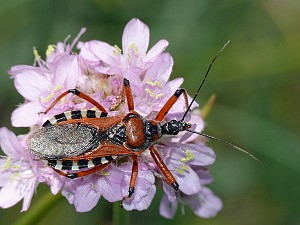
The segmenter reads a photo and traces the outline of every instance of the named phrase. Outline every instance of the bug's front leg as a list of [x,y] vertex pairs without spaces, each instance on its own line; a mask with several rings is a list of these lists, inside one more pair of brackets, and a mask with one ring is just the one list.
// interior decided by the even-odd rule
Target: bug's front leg
[[158,167],[164,176],[165,177],[165,181],[176,191],[180,190],[179,189],[179,185],[176,180],[172,173],[170,171],[167,167],[163,160],[157,151],[152,145],[149,149],[152,157]]
[[172,107],[177,101],[179,97],[183,94],[184,99],[185,101],[185,105],[187,109],[188,107],[188,96],[186,90],[182,88],[180,88],[175,91],[175,92],[168,100],[158,113],[155,119],[157,121],[162,121],[168,113],[169,111]]
[[134,110],[134,102],[129,80],[128,81],[125,77],[123,80],[123,95],[125,95],[127,100],[128,108],[129,112],[130,111]]
[[54,101],[48,108],[44,113],[47,114],[58,102],[60,100],[68,94],[70,93],[75,95],[82,99],[83,99],[95,106],[102,112],[107,114],[107,112],[102,105],[92,98],[76,89],[69,89],[58,96]]

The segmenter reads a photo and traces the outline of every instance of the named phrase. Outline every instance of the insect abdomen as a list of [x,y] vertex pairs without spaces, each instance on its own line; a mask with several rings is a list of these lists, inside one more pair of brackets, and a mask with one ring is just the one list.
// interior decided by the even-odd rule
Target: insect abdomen
[[48,127],[58,123],[70,120],[86,118],[100,118],[107,117],[107,113],[99,111],[93,110],[76,110],[74,111],[67,111],[63,113],[59,114],[56,115],[50,118],[41,126],[46,127]]
[[98,165],[101,165],[106,164],[111,161],[116,159],[118,157],[116,156],[104,156],[106,157],[101,157],[90,159],[70,160],[54,160],[50,159],[46,160],[43,160],[43,162],[52,168],[59,170],[78,170],[86,168],[92,168]]

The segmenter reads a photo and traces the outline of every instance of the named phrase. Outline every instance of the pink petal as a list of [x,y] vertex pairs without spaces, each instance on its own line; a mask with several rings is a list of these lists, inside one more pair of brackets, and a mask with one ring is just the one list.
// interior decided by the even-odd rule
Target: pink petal
[[14,79],[16,77],[14,76],[20,73],[22,73],[26,71],[31,72],[29,71],[34,71],[39,74],[43,74],[43,70],[41,68],[32,66],[24,65],[18,65],[11,67],[9,71],[8,70],[8,74],[12,75]]
[[39,103],[35,102],[28,102],[30,103],[25,103],[20,106],[14,110],[11,117],[12,125],[16,127],[29,127],[33,125],[37,124],[39,117],[38,113],[43,111],[43,108]]
[[[147,209],[150,205],[153,199],[156,192],[156,187],[154,183],[155,179],[153,174],[144,163],[139,163],[139,168],[137,181],[135,191],[133,195],[127,200],[123,202],[123,208],[129,211],[132,210],[143,210]],[[128,194],[129,180],[130,180],[131,172],[130,164],[126,164],[126,165],[123,164],[121,169],[126,171],[125,179],[123,183],[123,192],[124,196]]]
[[61,190],[63,186],[65,181],[68,178],[63,177],[54,171],[52,168],[43,166],[43,167],[38,169],[37,171],[39,174],[38,181],[47,183],[50,187],[52,194],[55,195]]
[[209,189],[203,186],[201,190],[197,195],[187,196],[185,198],[187,202],[193,210],[195,214],[203,218],[210,218],[216,216],[216,215],[222,208],[222,201]]
[[196,173],[191,169],[188,170],[190,171],[185,171],[185,173],[183,175],[175,173],[174,174],[175,177],[179,185],[179,190],[188,195],[191,195],[197,193],[200,189],[201,187],[200,180]]
[[[104,42],[98,41],[92,41],[88,42],[88,49],[89,49],[91,53],[86,52],[88,51],[84,51],[83,54],[88,56],[90,60],[95,62],[99,62],[100,61],[111,66],[116,65],[118,61],[117,61],[116,57],[116,53],[117,49],[114,47]],[[95,56],[93,57],[92,58],[92,53]]]
[[208,166],[214,163],[216,158],[216,156],[213,150],[204,144],[200,142],[199,142],[196,144],[187,145],[190,147],[191,152],[194,156],[194,160],[193,160],[189,162],[191,165],[204,166]]
[[169,202],[172,202],[177,201],[177,198],[175,190],[169,185],[165,182],[161,183],[163,184],[163,190],[165,194],[168,199]]
[[30,205],[35,189],[37,185],[36,183],[36,179],[29,179],[31,180],[28,180],[32,182],[28,182],[26,190],[26,193],[24,194],[23,205],[21,211],[21,212],[26,211],[27,211]]
[[121,186],[123,178],[123,172],[116,167],[112,165],[109,170],[107,170],[108,175],[101,175],[98,180],[96,185],[101,189],[101,194],[104,198],[110,202],[113,202],[122,200],[122,186]]
[[167,85],[171,88],[172,94],[181,86],[184,80],[183,78],[177,78],[175,79],[174,79],[168,82]]
[[206,168],[201,167],[197,168],[197,167],[195,168],[193,167],[195,171],[198,175],[200,180],[200,183],[203,185],[207,185],[213,182],[213,178],[209,170]]
[[160,211],[160,215],[168,219],[172,219],[175,215],[177,210],[178,202],[176,201],[170,202],[167,197],[168,196],[164,195],[160,203],[159,210]]
[[161,40],[154,45],[148,52],[144,59],[144,62],[153,62],[156,58],[158,56],[163,52],[168,45],[169,44],[168,41],[163,39],[164,40]]
[[127,55],[133,43],[137,48],[139,57],[140,56],[145,56],[148,48],[149,42],[149,37],[150,35],[148,26],[138,19],[134,18],[128,22],[124,29],[122,39],[122,47],[124,55]]
[[170,54],[166,53],[165,53],[161,55],[160,55],[153,64],[146,72],[144,80],[148,81],[149,80],[151,81],[156,80],[164,84],[167,82],[170,76],[172,70],[173,64],[173,59]]
[[94,42],[97,42],[95,41],[92,41],[84,43],[80,42],[78,45],[80,49],[80,54],[79,54],[83,59],[88,61],[91,62],[98,63],[99,61],[99,60],[95,55],[90,49],[90,45]]
[[[10,183],[11,174],[10,170],[8,170],[6,169],[7,163],[9,159],[2,157],[4,158],[0,158],[0,187],[2,187],[8,184],[9,181]],[[0,135],[1,137],[1,133]]]
[[52,90],[52,86],[50,81],[48,81],[45,77],[33,70],[25,70],[21,72],[20,72],[16,75],[15,76],[14,84],[18,92],[27,99],[31,101],[37,101],[43,92]]
[[96,206],[101,196],[99,188],[98,189],[93,178],[89,181],[86,180],[82,180],[77,187],[74,196],[74,205],[76,209],[77,212],[87,212],[89,211]]
[[0,142],[2,151],[8,156],[14,159],[19,159],[23,156],[25,151],[21,145],[18,139],[14,133],[6,128],[7,127],[4,127],[0,128]]
[[14,180],[10,182],[5,186],[0,189],[0,207],[4,208],[8,208],[14,205],[20,201],[24,196],[24,193],[19,191],[18,191],[20,183],[18,181]]
[[1,188],[0,193],[0,207],[5,208],[11,207],[21,200],[23,198],[24,198],[24,202],[23,204],[22,211],[24,211],[28,209],[30,204],[30,202],[36,186],[36,180],[35,178],[31,179],[27,179],[17,180],[17,178],[16,178],[10,182],[5,186]]
[[79,71],[79,66],[77,58],[77,56],[71,55],[68,55],[61,57],[59,61],[57,62],[55,71],[54,76],[54,84],[57,85],[62,85],[65,89],[75,88],[76,86],[80,70]]

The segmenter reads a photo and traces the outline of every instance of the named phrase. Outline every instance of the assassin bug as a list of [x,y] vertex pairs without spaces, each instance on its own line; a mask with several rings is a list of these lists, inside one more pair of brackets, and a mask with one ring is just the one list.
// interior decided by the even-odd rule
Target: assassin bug
[[[184,120],[204,83],[210,69],[217,56],[221,53],[228,43],[227,42],[212,61],[207,71],[203,80],[190,104],[188,104],[187,92],[181,88],[177,89],[160,110],[153,120],[147,119],[138,114],[134,109],[134,103],[129,80],[124,78],[123,83],[123,94],[127,101],[129,114],[111,117],[107,117],[108,113],[99,103],[87,95],[75,89],[71,89],[64,92],[55,100],[45,112],[47,113],[64,97],[70,93],[76,95],[94,105],[99,110],[83,110],[69,111],[56,115],[45,122],[41,128],[31,133],[27,139],[27,143],[29,148],[32,153],[61,175],[72,179],[85,176],[96,172],[106,167],[113,161],[121,157],[130,156],[133,162],[128,194],[123,200],[127,199],[133,195],[136,184],[138,172],[138,156],[148,149],[151,156],[163,175],[164,179],[175,191],[179,191],[179,186],[175,178],[166,165],[154,146],[164,135],[176,135],[182,131],[186,131],[204,136],[210,138],[218,140],[246,153],[255,159],[251,154],[225,141],[205,134],[190,130],[191,124]],[[181,120],[163,121],[171,108],[182,94],[184,98],[186,106],[186,110]]]

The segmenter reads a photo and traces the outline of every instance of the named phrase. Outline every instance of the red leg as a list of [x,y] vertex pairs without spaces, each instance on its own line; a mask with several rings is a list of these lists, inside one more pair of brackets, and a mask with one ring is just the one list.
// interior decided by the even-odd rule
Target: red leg
[[60,170],[59,170],[52,168],[53,170],[59,174],[68,178],[74,179],[74,178],[86,176],[90,174],[94,173],[102,169],[103,169],[108,166],[111,162],[108,162],[108,163],[96,166],[92,168],[87,170],[74,173],[66,173]]
[[60,100],[68,94],[71,93],[78,96],[79,97],[87,101],[95,106],[102,112],[107,113],[103,106],[93,99],[87,95],[81,92],[76,89],[70,89],[64,92],[55,99],[55,100],[48,108],[44,113],[46,114],[47,113],[56,105],[59,100]]
[[161,157],[157,151],[152,145],[149,149],[150,151],[150,153],[157,166],[158,166],[160,170],[163,174],[167,183],[172,187],[173,187],[175,191],[177,191],[179,190],[179,186],[177,182],[176,181],[175,177],[173,175],[169,170],[166,165],[163,161]]
[[188,108],[188,98],[187,93],[185,89],[177,89],[175,92],[168,100],[158,113],[155,119],[157,121],[162,121],[165,117],[169,111],[170,109],[175,103],[181,95],[183,93],[184,98],[185,100],[186,108]]
[[135,110],[134,109],[134,103],[132,93],[130,86],[130,84],[129,80],[128,80],[125,78],[124,77],[123,83],[124,87],[123,85],[123,90],[125,93],[127,101],[129,111]]
[[128,195],[124,197],[123,196],[123,200],[125,200],[131,197],[134,192],[134,191],[136,184],[138,173],[138,162],[137,155],[132,155],[133,162],[131,178],[130,177],[130,181]]

